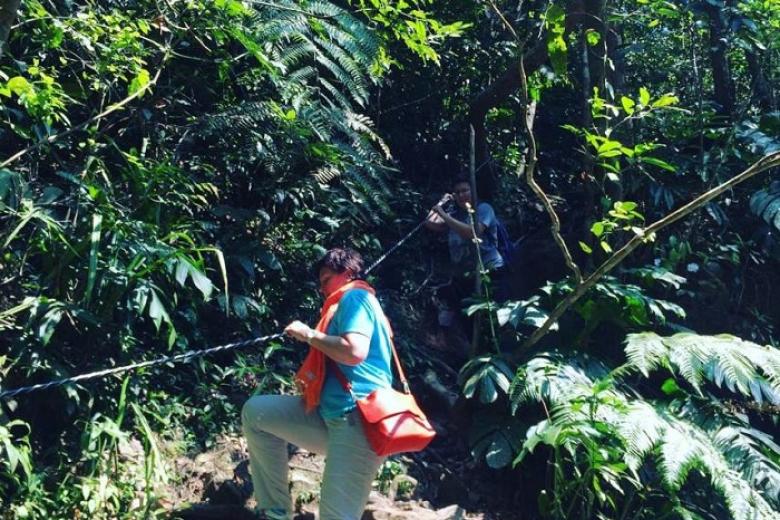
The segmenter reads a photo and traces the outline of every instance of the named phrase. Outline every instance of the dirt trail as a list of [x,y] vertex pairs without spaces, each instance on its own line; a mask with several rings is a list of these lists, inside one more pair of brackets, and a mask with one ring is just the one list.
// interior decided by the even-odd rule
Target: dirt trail
[[[180,457],[173,462],[179,482],[166,491],[167,498],[161,505],[170,512],[170,517],[186,520],[203,520],[224,519],[249,520],[253,518],[250,512],[254,505],[251,489],[245,443],[241,437],[222,437],[214,449],[201,453],[193,458]],[[413,477],[398,471],[405,462],[414,466],[414,460],[403,458],[398,462],[389,464],[388,468],[395,471],[381,471],[363,516],[363,520],[486,520],[494,517],[482,513],[468,512],[456,504],[436,508],[422,496],[432,492],[431,483],[421,483]],[[318,507],[318,496],[324,462],[324,457],[299,450],[291,453],[290,464],[290,477],[293,499],[296,505],[296,520],[315,520]],[[446,479],[434,479],[438,480],[446,483]]]

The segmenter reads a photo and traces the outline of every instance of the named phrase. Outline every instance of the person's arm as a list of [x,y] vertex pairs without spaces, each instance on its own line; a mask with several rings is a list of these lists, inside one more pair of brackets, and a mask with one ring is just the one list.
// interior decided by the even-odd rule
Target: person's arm
[[[462,238],[466,240],[473,240],[473,234],[472,229],[469,223],[461,222],[460,220],[456,219],[444,211],[442,207],[437,205],[434,209],[446,225]],[[477,237],[481,236],[484,231],[486,226],[481,222],[477,222],[475,227],[476,229]]]
[[425,219],[424,226],[428,229],[435,232],[443,232],[447,230],[448,226],[439,214],[436,208],[442,208],[442,206],[452,199],[452,195],[448,193],[444,195],[441,199],[429,212]]
[[316,330],[297,320],[289,324],[285,329],[285,333],[297,340],[306,343],[320,351],[330,358],[339,363],[353,366],[362,362],[368,355],[370,344],[370,338],[360,333],[350,332],[341,336],[329,335]]
[[445,232],[448,228],[444,221],[434,209],[431,209],[425,219],[424,226],[428,229],[435,232]]

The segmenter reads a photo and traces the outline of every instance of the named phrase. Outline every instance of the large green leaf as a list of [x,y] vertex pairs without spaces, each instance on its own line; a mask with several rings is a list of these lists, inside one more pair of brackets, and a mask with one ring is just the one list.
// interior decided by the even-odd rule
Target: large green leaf
[[760,404],[765,400],[773,404],[780,404],[780,351],[771,347],[758,345],[730,335],[707,336],[690,333],[681,333],[666,337],[649,332],[638,334],[629,334],[626,339],[626,351],[630,366],[647,375],[656,368],[667,367],[677,372],[696,389],[700,391],[706,380],[718,387],[725,387],[730,391],[755,400]]
[[753,213],[764,220],[769,225],[780,231],[780,180],[774,180],[767,189],[761,190],[753,194],[750,201],[750,208]]
[[100,243],[102,223],[103,216],[97,213],[93,215],[92,224],[92,229],[90,235],[90,252],[87,285],[84,297],[85,304],[88,304],[91,299],[97,276],[98,255]]

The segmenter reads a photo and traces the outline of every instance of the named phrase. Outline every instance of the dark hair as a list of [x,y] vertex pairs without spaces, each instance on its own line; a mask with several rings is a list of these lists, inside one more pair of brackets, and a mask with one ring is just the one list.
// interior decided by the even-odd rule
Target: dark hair
[[453,177],[450,185],[454,188],[457,184],[464,183],[468,184],[471,188],[471,184],[469,175],[465,173],[459,173]]
[[325,255],[314,264],[314,275],[318,277],[322,268],[327,268],[339,274],[349,270],[353,275],[353,279],[361,278],[364,263],[361,255],[355,250],[348,248],[334,248],[327,251]]

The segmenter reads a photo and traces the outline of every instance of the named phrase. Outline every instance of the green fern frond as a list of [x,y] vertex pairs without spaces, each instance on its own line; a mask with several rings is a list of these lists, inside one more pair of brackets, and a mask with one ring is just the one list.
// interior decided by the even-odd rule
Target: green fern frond
[[[641,421],[653,430],[652,436],[648,436],[643,448],[647,447],[651,438],[655,438],[658,446],[659,467],[662,479],[670,491],[677,493],[685,482],[690,472],[694,468],[709,476],[714,488],[723,496],[730,513],[735,520],[759,519],[763,520],[776,519],[778,514],[764,498],[752,486],[745,476],[732,465],[722,451],[722,440],[712,436],[694,424],[664,412],[660,412],[650,405],[645,405],[637,415],[638,408],[634,406],[625,418],[626,423],[632,415],[634,420]],[[639,425],[629,428],[623,427],[620,431],[635,432]],[[630,458],[625,461],[637,465]],[[630,446],[630,438],[626,438],[626,443]],[[646,448],[644,453],[650,453]],[[641,439],[641,435],[635,437]]]
[[[660,448],[660,464],[662,476],[668,488],[674,491],[678,491],[687,478],[689,471],[695,467],[702,466],[709,469],[720,461],[716,457],[712,457],[712,451],[707,444],[706,440],[697,435],[685,422],[672,420],[671,422],[665,421]],[[724,469],[718,466],[717,471]]]
[[278,42],[288,42],[302,34],[308,34],[310,31],[310,26],[305,17],[298,15],[290,16],[279,16],[272,19],[261,18],[256,21],[257,25],[257,36],[263,41]]
[[329,165],[318,168],[313,174],[314,178],[321,184],[326,184],[339,177],[343,174],[336,168]]
[[322,25],[330,36],[343,48],[352,55],[365,66],[370,66],[373,59],[379,51],[380,43],[375,32],[371,30],[368,26],[359,22],[353,17],[338,17],[336,26],[327,20],[322,20]]
[[629,334],[627,337],[625,351],[630,365],[636,368],[644,375],[648,377],[650,372],[662,365],[668,358],[669,349],[659,336],[653,333],[643,333]]
[[[685,407],[651,403],[635,395],[630,396],[619,389],[620,382],[602,377],[592,377],[583,369],[549,355],[540,355],[521,366],[510,390],[510,398],[513,402],[527,400],[544,401],[553,404],[550,418],[531,428],[519,460],[539,442],[565,449],[576,468],[578,454],[603,444],[616,443],[624,448],[616,455],[633,473],[637,482],[648,477],[639,470],[647,463],[654,463],[664,488],[675,496],[680,494],[693,469],[707,476],[718,494],[722,496],[731,517],[737,520],[777,520],[778,514],[771,506],[777,503],[777,490],[780,486],[779,448],[769,436],[757,431],[731,426],[717,426],[724,420],[700,421],[700,417],[686,413]],[[714,373],[708,362],[736,365],[733,369],[723,369],[724,378],[739,378],[746,367],[743,359],[735,359],[733,355],[719,356],[709,353],[700,340],[693,347],[673,336],[676,340],[668,343],[669,338],[654,338],[642,335],[632,347],[634,367],[643,366],[648,370],[666,363],[679,370],[679,364],[689,364],[689,374],[698,371],[703,379],[708,370]],[[752,346],[744,355],[745,359],[754,360]],[[676,349],[695,352],[683,357]],[[701,426],[699,422],[714,426],[713,431]],[[768,351],[756,345],[762,355]],[[732,342],[734,338],[717,337]],[[668,352],[657,345],[661,342]],[[598,467],[610,465],[601,462]]]
[[286,78],[287,82],[295,84],[300,83],[307,83],[311,80],[316,77],[317,72],[315,68],[310,66],[305,66],[298,69],[292,71],[287,74]]
[[326,18],[334,18],[342,16],[351,16],[343,9],[330,2],[322,1],[314,1],[306,3],[306,10],[314,16]]
[[[276,61],[282,64],[286,67],[285,72],[290,68],[311,55],[316,52],[316,47],[309,41],[304,39],[291,44],[275,49],[272,55]],[[289,81],[295,81],[288,74],[285,78]]]
[[734,520],[777,520],[779,515],[756,490],[735,471],[726,470],[721,473],[713,476],[712,480],[714,487],[720,491]]
[[[314,58],[319,63],[342,85],[346,86],[346,91],[359,106],[364,106],[368,98],[368,94],[364,85],[355,82],[351,76],[347,73],[336,63],[322,53],[317,53]],[[349,110],[352,106],[347,100],[341,104],[345,110]],[[346,99],[340,91],[337,97]],[[333,89],[329,88],[332,92],[336,90],[334,86]],[[324,81],[321,77],[320,82],[323,83]]]
[[668,337],[662,337],[652,333],[630,334],[626,341],[626,351],[630,365],[647,375],[650,370],[662,365],[670,366],[677,371],[695,388],[700,391],[702,383],[706,380],[720,387],[724,386],[734,393],[753,398],[761,404],[765,399],[775,404],[780,403],[780,352],[770,347],[755,344],[730,335],[704,336],[691,333],[681,333]]
[[[378,190],[376,184],[371,182],[365,174],[365,169],[356,167],[348,167],[346,172],[344,184],[350,191],[357,200],[371,201],[375,206],[379,207],[384,214],[393,214],[386,201],[386,197],[382,196],[381,190]],[[372,217],[372,221],[377,219]]]
[[[293,168],[296,163],[306,171],[312,171],[313,180],[327,184],[339,178],[336,188],[350,203],[339,209],[350,213],[348,218],[373,224],[380,216],[392,213],[388,202],[393,195],[387,181],[390,171],[383,162],[391,158],[389,148],[374,130],[369,118],[356,114],[356,108],[367,105],[370,86],[374,80],[371,71],[380,49],[379,39],[369,27],[346,10],[326,0],[303,2],[291,0],[273,0],[277,7],[255,3],[249,14],[237,23],[236,36],[247,49],[269,60],[269,72],[262,77],[259,85],[247,83],[247,94],[264,101],[244,101],[229,109],[204,119],[199,126],[201,133],[216,136],[227,155],[258,162],[258,166],[267,171]],[[265,103],[265,99],[276,99],[283,109]],[[304,145],[293,151],[288,150],[290,144],[299,142]],[[272,135],[268,143],[263,139]]]
[[522,367],[524,379],[516,384],[516,391],[513,397],[516,405],[530,401],[546,401],[556,405],[569,402],[575,397],[581,396],[584,388],[592,388],[593,380],[581,369],[568,364],[563,364],[550,355],[542,354],[531,359]]
[[392,158],[391,152],[388,146],[384,141],[374,130],[373,125],[373,121],[367,116],[348,111],[344,122],[350,129],[361,134],[365,134],[371,142],[377,145],[383,153],[384,158],[388,160]]
[[200,120],[198,127],[199,132],[206,135],[223,135],[226,133],[247,132],[264,128],[269,128],[274,117],[273,109],[265,102],[252,102],[245,103],[222,112],[206,116]]
[[650,404],[644,401],[636,401],[629,405],[626,413],[620,420],[618,424],[618,430],[626,444],[626,450],[625,459],[628,466],[635,472],[640,468],[644,459],[660,442],[665,429],[665,423],[659,416],[655,408]]
[[780,506],[780,459],[780,448],[768,434],[748,427],[727,426],[718,430],[714,437],[714,443],[722,452],[731,465],[739,470],[750,483],[753,488],[759,490],[764,498],[776,508]]
[[333,99],[327,96],[324,92],[320,91],[323,99],[331,109],[351,110],[351,102],[345,97],[343,93],[336,88],[331,82],[324,78],[320,77],[319,80],[319,84],[324,87],[327,92],[331,95]]
[[[278,8],[257,4],[250,17],[248,25],[241,33],[245,40],[251,36],[255,47],[264,44],[278,66],[282,67],[284,73],[290,73],[295,65],[310,66],[316,64],[343,88],[343,97],[350,98],[363,107],[368,97],[367,86],[371,78],[370,71],[379,50],[379,41],[372,31],[348,12],[330,2],[320,1],[303,4],[280,0]],[[345,108],[348,104],[343,103],[339,97],[331,93],[331,104],[335,100]],[[324,89],[331,90],[326,84]]]
[[320,42],[320,44],[335,60],[351,77],[354,82],[365,89],[366,87],[366,75],[360,64],[340,47],[334,43],[324,40]]
[[[689,472],[695,468],[709,476],[714,487],[723,497],[731,514],[734,519],[775,519],[777,514],[770,505],[751,485],[743,474],[730,464],[722,449],[724,439],[734,437],[725,432],[721,437],[713,436],[692,423],[646,405],[640,415],[635,415],[633,419],[642,421],[653,429],[655,438],[660,438],[658,449],[659,466],[664,483],[672,492],[677,492],[687,479]],[[636,431],[636,426],[627,430],[625,426],[621,431]],[[630,411],[625,421],[632,415]],[[631,442],[626,437],[627,445]]]
[[369,135],[375,136],[372,120],[367,116],[353,112],[347,112],[345,122],[346,126],[357,132],[371,134]]
[[331,123],[328,119],[327,112],[323,111],[316,106],[312,105],[308,106],[304,106],[299,114],[299,118],[304,125],[315,134],[320,141],[325,142],[329,142],[333,136],[333,130]]

